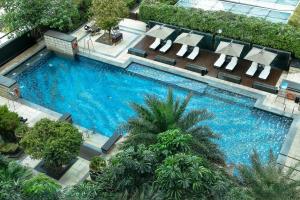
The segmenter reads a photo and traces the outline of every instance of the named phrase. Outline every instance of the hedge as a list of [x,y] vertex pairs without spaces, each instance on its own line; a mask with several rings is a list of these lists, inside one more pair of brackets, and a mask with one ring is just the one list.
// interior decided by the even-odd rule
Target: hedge
[[228,37],[239,40],[286,51],[292,52],[295,56],[300,58],[300,29],[287,24],[273,23],[257,18],[244,16],[222,11],[204,11],[200,9],[193,9],[180,7],[156,2],[153,0],[144,0],[140,8],[140,19],[146,22],[151,20],[200,31],[204,32],[215,33],[220,29],[222,30],[222,36]]

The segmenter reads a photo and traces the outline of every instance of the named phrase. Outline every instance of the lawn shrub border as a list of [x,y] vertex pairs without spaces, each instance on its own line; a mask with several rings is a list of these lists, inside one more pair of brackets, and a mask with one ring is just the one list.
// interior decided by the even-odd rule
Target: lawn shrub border
[[238,40],[273,48],[291,52],[296,57],[300,58],[300,29],[287,24],[275,23],[269,22],[262,19],[240,15],[222,11],[204,11],[200,9],[193,9],[164,4],[151,0],[144,0],[140,8],[140,19],[146,22],[151,20],[200,31],[204,32],[215,33],[220,29],[222,30],[222,36],[229,37]]

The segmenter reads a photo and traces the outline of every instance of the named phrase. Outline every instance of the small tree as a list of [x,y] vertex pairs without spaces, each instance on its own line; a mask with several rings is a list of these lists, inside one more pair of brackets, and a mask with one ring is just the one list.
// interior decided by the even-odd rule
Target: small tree
[[15,133],[15,131],[21,124],[17,113],[11,112],[8,110],[7,106],[0,106],[0,135],[4,141],[5,142],[16,142],[17,140]]
[[92,18],[95,22],[96,25],[102,29],[108,31],[109,35],[110,38],[111,36],[111,32],[112,28],[116,26],[122,18],[126,17],[128,14],[128,9],[124,0],[93,0],[92,3],[91,10]]
[[74,127],[70,124],[66,122],[56,121],[52,121],[48,119],[43,119],[37,122],[33,128],[29,129],[29,131],[23,135],[23,137],[20,142],[24,148],[26,153],[30,155],[36,159],[44,159],[46,168],[49,170],[56,172],[60,171],[63,165],[69,164],[79,153],[80,146],[83,141],[82,136],[78,129]]

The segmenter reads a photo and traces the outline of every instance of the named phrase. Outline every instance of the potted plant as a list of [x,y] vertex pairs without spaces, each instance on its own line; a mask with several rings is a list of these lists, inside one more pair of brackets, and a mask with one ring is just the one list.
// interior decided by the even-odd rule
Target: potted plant
[[89,166],[90,168],[90,176],[92,180],[96,180],[97,176],[101,175],[102,173],[103,175],[104,170],[107,166],[106,160],[103,158],[99,156],[96,156],[92,158]]

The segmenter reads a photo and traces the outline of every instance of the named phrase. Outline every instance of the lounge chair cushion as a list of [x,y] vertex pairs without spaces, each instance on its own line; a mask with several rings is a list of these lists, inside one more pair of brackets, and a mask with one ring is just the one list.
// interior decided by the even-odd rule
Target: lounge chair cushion
[[188,49],[188,45],[182,45],[180,49],[176,55],[180,57],[183,57],[185,53],[186,53]]
[[191,60],[194,60],[198,55],[200,51],[200,48],[196,46],[197,47],[194,47],[192,52],[191,52],[187,58]]
[[172,45],[172,41],[171,40],[167,40],[167,41],[163,47],[162,48],[161,47],[159,51],[163,53],[165,53],[170,49]]
[[259,78],[263,80],[266,80],[268,77],[271,71],[271,67],[269,66],[265,66],[262,72],[260,73]]
[[246,75],[253,77],[258,68],[258,64],[256,62],[252,62],[251,66],[249,68],[246,73]]
[[232,71],[236,66],[238,62],[238,58],[236,57],[232,57],[231,61],[227,64],[226,69],[227,70]]
[[214,64],[214,66],[218,68],[222,67],[222,66],[224,63],[226,59],[226,55],[225,54],[221,54],[218,59]]
[[162,41],[158,38],[156,38],[154,42],[150,45],[150,49],[154,49],[153,50],[157,49],[161,42]]

